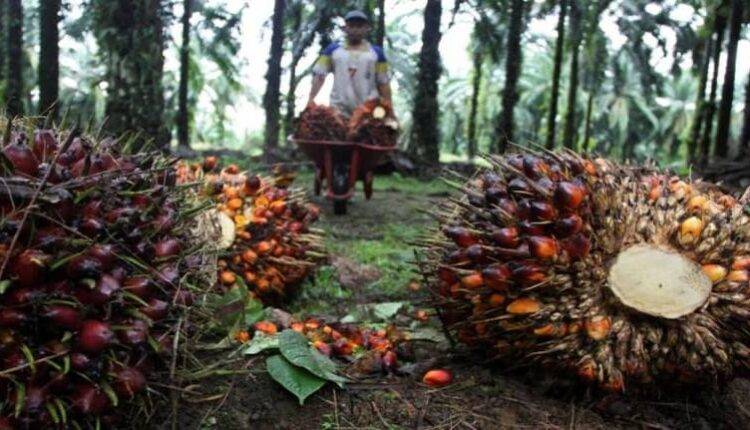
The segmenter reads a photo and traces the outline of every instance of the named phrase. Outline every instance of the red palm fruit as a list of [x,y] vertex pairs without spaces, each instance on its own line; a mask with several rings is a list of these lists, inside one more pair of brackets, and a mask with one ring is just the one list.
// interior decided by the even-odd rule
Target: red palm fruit
[[148,337],[149,328],[147,323],[142,320],[133,320],[130,324],[125,324],[124,328],[118,330],[117,334],[119,341],[127,345],[135,345],[144,344]]
[[118,280],[107,274],[103,274],[96,283],[93,289],[89,291],[88,300],[88,304],[96,306],[101,306],[110,301],[117,291],[120,291],[121,286]]
[[546,224],[530,222],[525,220],[518,223],[521,232],[526,235],[541,235],[545,234],[546,228],[545,230]]
[[81,254],[69,260],[66,266],[66,272],[70,278],[76,279],[87,278],[97,278],[103,270],[103,266],[100,260],[85,254]]
[[22,305],[30,303],[43,294],[44,292],[42,288],[38,286],[28,287],[17,288],[10,291],[7,295],[5,301],[5,305]]
[[531,218],[532,214],[531,205],[531,201],[528,199],[522,199],[517,203],[517,207],[516,218],[523,220],[527,220]]
[[151,223],[151,225],[157,233],[162,233],[169,232],[175,224],[175,219],[176,215],[173,211],[169,211],[157,215]]
[[535,313],[540,310],[541,304],[536,300],[531,298],[523,297],[515,300],[508,304],[506,311],[511,314],[517,314],[515,315],[526,314],[531,314]]
[[266,334],[271,335],[275,335],[278,331],[276,324],[268,321],[259,321],[254,324],[253,327],[256,331],[260,331]]
[[458,279],[454,271],[447,267],[441,267],[438,271],[438,276],[440,280],[448,284],[454,284]]
[[732,270],[746,270],[750,269],[750,256],[737,256],[739,257],[735,257],[733,261],[731,266]]
[[83,219],[90,218],[98,218],[101,214],[102,204],[102,200],[92,200],[87,203],[84,206],[81,213]]
[[546,221],[553,220],[556,216],[556,211],[554,207],[550,204],[546,202],[540,201],[533,201],[531,204],[531,214],[534,219],[538,221]]
[[516,196],[526,196],[533,195],[533,190],[527,181],[521,178],[515,177],[508,183],[508,190]]
[[461,278],[461,285],[465,288],[470,289],[474,289],[478,288],[483,285],[484,281],[481,273],[476,272],[465,276]]
[[530,155],[525,155],[523,158],[523,170],[526,175],[531,178],[536,179],[548,174],[549,170],[549,165],[541,159],[537,157]]
[[178,240],[174,238],[167,238],[161,240],[154,245],[154,254],[156,258],[167,258],[172,257],[180,253],[180,244]]
[[138,194],[131,197],[131,202],[133,206],[139,209],[145,209],[150,206],[152,202],[152,198],[146,194]]
[[16,328],[28,320],[27,313],[29,311],[23,311],[12,308],[0,308],[0,327]]
[[141,312],[153,320],[158,321],[166,317],[169,309],[169,303],[155,298],[151,298],[148,302],[148,306],[142,307]]
[[591,242],[587,237],[580,233],[578,233],[562,241],[562,247],[572,259],[577,260],[581,259],[587,256],[591,248]]
[[110,224],[120,223],[123,224],[128,223],[133,217],[137,215],[137,210],[133,207],[124,206],[126,207],[118,207],[109,211],[105,213],[104,218],[105,221]]
[[[518,206],[512,199],[506,198],[502,198],[498,200],[496,205],[499,209],[502,212],[498,215],[501,215],[515,217],[518,212]],[[500,216],[498,218],[502,219],[504,217]],[[496,210],[491,211],[494,213]]]
[[347,357],[352,355],[356,346],[356,344],[352,342],[345,338],[337,339],[333,344],[333,350],[336,355],[340,357]]
[[529,249],[532,255],[542,260],[552,260],[557,256],[558,248],[556,240],[554,238],[543,236],[532,236],[528,238]]
[[159,281],[166,284],[172,285],[176,284],[180,277],[180,272],[177,266],[171,264],[167,264],[158,268],[158,272],[156,274]]
[[382,365],[384,370],[388,372],[395,371],[398,367],[398,363],[397,356],[395,352],[391,350],[384,352],[382,359]]
[[452,382],[453,378],[452,374],[449,370],[445,369],[433,369],[425,373],[422,380],[428,386],[437,388],[442,387],[448,385]]
[[216,168],[218,164],[218,157],[214,156],[206,156],[203,161],[202,166],[203,170],[207,172],[213,171]]
[[485,194],[485,199],[488,203],[493,204],[499,202],[501,198],[507,197],[507,190],[504,186],[500,185],[494,185],[486,189]]
[[15,173],[22,174],[33,177],[37,177],[39,163],[31,149],[24,145],[15,143],[4,147],[2,151],[7,160],[12,164]]
[[80,225],[80,229],[83,234],[89,237],[93,238],[97,236],[103,232],[105,228],[104,224],[100,219],[96,218],[84,218]]
[[103,270],[107,270],[111,268],[116,259],[115,250],[114,246],[110,244],[95,244],[88,249],[87,254],[100,262]]
[[114,342],[114,335],[108,323],[94,320],[87,320],[83,322],[78,335],[78,345],[82,351],[90,353],[98,353],[102,351]]
[[146,380],[143,374],[137,369],[130,367],[125,367],[114,371],[114,388],[117,394],[127,398],[131,398],[146,388]]
[[38,161],[47,161],[51,160],[58,149],[57,140],[52,130],[37,130],[35,134],[32,150]]
[[84,415],[99,415],[104,412],[109,408],[110,404],[109,398],[101,388],[91,383],[82,383],[76,386],[71,398],[72,406],[78,412]]
[[173,303],[177,305],[186,306],[191,306],[194,302],[195,297],[193,293],[184,289],[179,289],[181,290],[176,291],[173,297]]
[[332,353],[332,349],[330,345],[323,341],[319,340],[313,342],[313,346],[322,354],[326,356],[330,357]]
[[532,262],[526,262],[516,263],[514,262],[511,268],[514,279],[515,279],[525,286],[530,286],[538,284],[545,281],[546,277],[545,271],[539,266]]
[[507,227],[494,230],[491,235],[493,241],[498,245],[505,248],[516,248],[520,244],[519,233],[518,229],[515,227]]
[[471,260],[475,262],[481,262],[485,260],[486,256],[483,246],[479,244],[475,244],[470,246],[466,249],[466,256]]
[[78,309],[65,305],[50,305],[45,308],[42,314],[42,316],[51,320],[54,324],[66,329],[73,330],[77,330],[81,327],[82,321],[82,316]]
[[28,287],[37,285],[46,271],[46,267],[50,257],[42,251],[33,249],[27,249],[15,257],[12,264],[11,269],[19,285]]
[[558,237],[567,237],[579,232],[580,232],[583,227],[583,220],[579,215],[573,214],[566,217],[560,219],[556,221],[555,226],[555,232]]
[[510,286],[512,282],[511,278],[512,274],[511,270],[505,265],[496,264],[485,268],[482,272],[482,277],[486,285],[490,288],[497,291],[506,291]]
[[49,250],[49,249],[57,247],[63,244],[67,235],[65,230],[60,227],[52,225],[53,226],[45,226],[36,231],[34,239],[34,245],[40,248]]
[[474,244],[477,243],[477,238],[468,230],[462,227],[448,227],[443,232],[459,246],[465,248]]
[[135,295],[143,299],[148,298],[152,291],[152,285],[151,281],[148,277],[144,276],[134,276],[126,279],[123,283],[123,290]]
[[565,209],[575,209],[579,207],[583,201],[586,193],[584,187],[576,183],[570,182],[559,182],[553,196],[553,199],[558,208]]

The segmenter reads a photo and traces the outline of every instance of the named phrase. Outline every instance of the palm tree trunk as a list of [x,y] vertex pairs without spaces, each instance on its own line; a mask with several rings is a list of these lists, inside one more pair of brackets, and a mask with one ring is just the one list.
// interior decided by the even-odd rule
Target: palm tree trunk
[[7,26],[8,30],[6,42],[7,64],[7,75],[5,96],[7,104],[7,112],[11,117],[16,116],[23,115],[23,75],[22,71],[23,51],[23,10],[21,0],[7,0]]
[[555,48],[554,65],[552,81],[551,97],[550,101],[547,124],[546,148],[551,149],[555,147],[555,136],[557,109],[560,78],[562,66],[563,50],[565,38],[565,21],[567,10],[567,6],[568,0],[560,0],[560,9],[557,26],[557,36]]
[[713,119],[716,108],[715,104],[719,67],[719,63],[726,21],[720,15],[716,15],[715,28],[716,39],[714,44],[713,57],[713,67],[711,84],[708,102],[706,106],[705,121],[699,151],[700,156],[699,161],[699,166],[705,166],[708,161],[710,150],[710,137],[712,129]]
[[524,5],[524,0],[513,0],[511,8],[510,17],[505,68],[505,83],[502,95],[502,108],[497,128],[497,150],[500,154],[505,151],[508,143],[513,139],[514,108],[519,97],[517,85],[521,70],[522,55],[521,44],[521,39],[523,31]]
[[383,47],[385,42],[385,0],[378,0],[377,5],[379,13],[378,16],[378,23],[376,35],[376,45]]
[[428,164],[433,165],[439,164],[439,146],[440,142],[439,127],[438,83],[442,71],[439,47],[441,37],[440,22],[442,11],[441,0],[428,0],[424,12],[424,26],[422,34],[422,45],[418,62],[417,83],[413,112],[412,145],[410,150]]
[[472,94],[470,102],[470,109],[468,121],[468,154],[470,161],[475,158],[477,151],[477,146],[476,131],[478,107],[479,95],[482,80],[483,68],[483,56],[480,50],[474,53],[473,63]]
[[690,132],[690,136],[688,144],[688,160],[689,164],[695,164],[697,156],[696,151],[698,147],[698,140],[700,136],[701,128],[706,109],[705,96],[708,73],[712,49],[712,41],[710,37],[705,41],[705,47],[702,59],[699,78],[699,84],[695,104],[695,109]]
[[182,42],[180,52],[180,76],[178,100],[177,128],[178,142],[178,146],[186,149],[190,147],[189,136],[189,124],[188,99],[190,51],[190,21],[192,14],[192,0],[183,0],[184,9],[182,19]]
[[728,157],[729,147],[728,142],[729,136],[734,87],[735,73],[738,41],[740,36],[741,25],[743,16],[742,0],[732,0],[732,5],[726,65],[722,90],[722,98],[718,118],[715,148],[715,156],[722,158]]
[[579,69],[578,57],[581,40],[580,30],[581,26],[581,12],[576,2],[574,0],[571,5],[570,17],[571,23],[570,30],[571,54],[570,71],[567,104],[564,133],[563,138],[563,144],[566,148],[575,149],[576,113],[577,90],[579,79],[578,73]]
[[[6,32],[7,28],[6,23],[6,0],[0,0],[0,88],[3,87],[2,83],[5,79],[6,73],[6,44],[7,36]],[[4,104],[4,94],[0,93],[0,103]]]
[[266,76],[267,85],[263,100],[263,105],[265,112],[266,119],[265,130],[265,159],[270,162],[275,158],[275,152],[278,147],[279,133],[280,129],[280,97],[281,63],[283,52],[284,26],[284,17],[286,5],[286,0],[275,0],[272,27],[272,32],[271,45]]
[[[293,124],[296,107],[296,88],[298,83],[297,72],[298,63],[302,56],[295,55],[298,48],[293,41],[292,46],[292,60],[289,69],[289,76],[288,89],[285,98],[285,103],[286,109],[283,124],[284,135],[289,137],[293,132]],[[295,7],[292,11],[292,21],[290,30],[290,34],[295,34],[299,32],[302,24],[302,7]]]
[[745,89],[745,101],[742,130],[739,145],[741,149],[741,153],[743,157],[750,156],[750,72],[748,76]]
[[593,151],[589,144],[590,133],[591,119],[593,107],[593,102],[595,95],[593,88],[588,95],[587,107],[585,119],[584,136],[583,143],[582,143],[584,151]]
[[40,2],[40,47],[38,75],[40,92],[39,113],[55,118],[58,110],[59,88],[59,28],[61,0],[45,0]]

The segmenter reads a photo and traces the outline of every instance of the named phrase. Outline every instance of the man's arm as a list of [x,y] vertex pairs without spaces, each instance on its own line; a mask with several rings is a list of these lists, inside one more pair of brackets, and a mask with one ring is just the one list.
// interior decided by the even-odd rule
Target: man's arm
[[314,74],[311,89],[308,100],[307,106],[314,104],[314,100],[316,96],[317,96],[321,89],[324,84],[327,75],[321,74]]

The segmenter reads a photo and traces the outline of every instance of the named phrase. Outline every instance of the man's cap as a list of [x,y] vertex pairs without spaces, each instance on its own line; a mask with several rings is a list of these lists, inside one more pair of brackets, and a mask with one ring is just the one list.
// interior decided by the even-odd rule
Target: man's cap
[[369,23],[369,19],[367,15],[363,12],[358,10],[354,10],[349,12],[344,17],[345,21],[356,20],[360,20]]

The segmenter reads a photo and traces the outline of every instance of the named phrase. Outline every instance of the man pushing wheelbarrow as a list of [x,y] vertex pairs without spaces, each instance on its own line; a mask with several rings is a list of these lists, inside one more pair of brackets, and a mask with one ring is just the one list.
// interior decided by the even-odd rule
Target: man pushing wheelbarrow
[[[313,70],[313,81],[306,109],[300,118],[300,123],[293,139],[316,164],[315,192],[319,195],[323,181],[327,182],[327,197],[334,201],[334,211],[337,215],[346,213],[346,202],[353,195],[355,182],[359,179],[364,182],[365,195],[368,200],[372,193],[372,170],[384,155],[395,148],[398,126],[392,107],[389,67],[382,48],[371,44],[366,38],[372,28],[368,18],[362,11],[351,11],[345,15],[344,32],[347,38],[343,43],[335,42],[324,49]],[[329,73],[335,75],[330,100],[331,108],[315,105],[314,100],[320,91]]]

